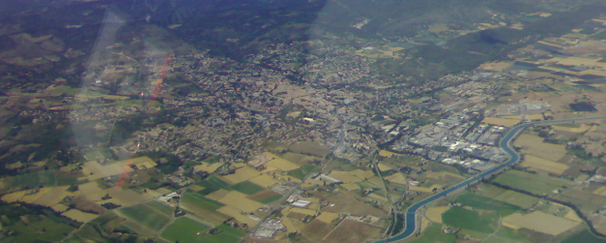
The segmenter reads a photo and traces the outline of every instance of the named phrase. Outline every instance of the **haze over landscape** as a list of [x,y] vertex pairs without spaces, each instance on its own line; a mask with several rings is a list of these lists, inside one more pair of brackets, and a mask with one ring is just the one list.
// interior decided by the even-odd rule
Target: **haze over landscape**
[[606,242],[606,124],[606,30],[606,3],[598,0],[437,0],[433,1],[411,0],[281,0],[26,0],[0,2],[0,242],[458,242]]

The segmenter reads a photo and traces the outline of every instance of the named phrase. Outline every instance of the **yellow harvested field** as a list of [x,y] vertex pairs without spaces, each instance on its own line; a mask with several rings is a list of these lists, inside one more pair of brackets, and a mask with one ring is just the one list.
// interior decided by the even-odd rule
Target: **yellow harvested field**
[[544,171],[558,175],[560,175],[565,171],[569,169],[568,165],[562,163],[554,162],[548,160],[532,155],[525,155],[524,160],[524,161],[521,165],[526,167],[530,167],[536,170],[540,170]]
[[354,183],[348,183],[346,184],[341,184],[340,186],[344,188],[349,191],[360,189],[360,186],[358,184]]
[[212,173],[216,171],[219,168],[224,165],[224,163],[220,163],[216,162],[218,163],[211,163],[213,164],[206,163],[202,163],[198,165],[194,166],[194,172],[203,172]]
[[514,145],[519,146],[523,148],[522,152],[525,154],[529,154],[533,155],[552,161],[557,161],[563,157],[567,153],[565,145],[547,143],[543,142],[544,139],[535,135],[526,134],[522,134],[515,140]]
[[591,129],[594,126],[584,125],[586,124],[581,124],[581,126],[577,127],[559,126],[556,125],[552,126],[553,129],[558,131],[562,131],[576,133],[583,133]]
[[510,67],[513,63],[514,62],[507,62],[503,61],[501,62],[489,62],[481,64],[479,68],[482,69],[486,70],[499,72]]
[[383,163],[379,163],[378,166],[379,170],[382,171],[388,171],[393,169],[394,168],[390,166]]
[[349,172],[343,171],[332,171],[328,176],[332,177],[341,181],[344,183],[352,183],[362,181],[362,179]]
[[105,190],[105,192],[111,196],[115,203],[121,205],[125,207],[137,204],[143,201],[145,201],[153,198],[153,196],[147,193],[139,193],[129,189],[126,189],[113,187]]
[[62,215],[72,219],[79,222],[85,223],[90,221],[94,219],[99,216],[99,215],[88,213],[86,213],[76,209],[71,209],[63,213],[62,214]]
[[483,119],[482,122],[483,123],[494,125],[509,127],[511,127],[519,123],[520,121],[520,119],[513,119],[499,118],[491,117],[487,117]]
[[523,215],[519,213],[516,213],[509,215],[502,219],[503,225],[507,226],[511,225],[520,228],[526,228],[538,232],[553,235],[558,235],[573,228],[579,224],[579,222],[556,216],[539,211],[536,211],[529,214]]
[[130,172],[134,170],[131,166],[134,165],[141,169],[150,168],[156,166],[156,163],[152,161],[149,157],[143,156],[145,157],[140,157],[126,160],[118,161],[109,164],[103,165],[96,161],[90,161],[85,163],[82,170],[83,174],[87,175],[88,179],[91,181],[110,176],[118,175],[126,172]]
[[282,223],[286,228],[287,233],[290,233],[299,231],[299,230],[292,222],[288,217],[284,216],[282,216],[281,219]]
[[25,190],[23,191],[19,191],[4,195],[1,198],[1,200],[7,202],[7,203],[11,203],[19,201],[29,190]]
[[44,188],[42,188],[36,193],[31,194],[27,195],[24,195],[19,201],[28,203],[32,203],[42,196],[50,191],[51,191],[52,188],[48,187]]
[[349,173],[363,180],[369,179],[370,178],[374,176],[374,173],[370,170],[365,170],[355,169],[357,170],[349,171]]
[[278,157],[278,158],[272,160],[266,163],[266,166],[269,167],[273,167],[279,169],[283,171],[289,171],[294,170],[300,168],[300,166],[296,164],[282,158]]
[[289,212],[299,213],[301,214],[313,216],[315,215],[317,211],[316,210],[301,208],[299,208],[294,207],[290,209]]
[[251,178],[249,181],[266,188],[276,184],[280,182],[279,181],[273,178],[274,177],[266,174],[262,174],[262,175]]
[[236,219],[237,221],[248,224],[249,227],[253,227],[259,222],[247,216],[242,214],[239,210],[231,206],[227,205],[215,210],[218,212],[232,217]]
[[107,191],[99,187],[97,183],[95,182],[89,182],[78,186],[79,190],[84,197],[88,200],[95,201],[99,200],[108,193]]
[[205,196],[205,197],[213,200],[218,201],[230,192],[230,191],[224,189],[220,189],[218,190],[213,192]]
[[385,177],[385,179],[393,183],[404,185],[408,184],[407,183],[406,178],[402,173],[395,173],[389,176]]
[[62,204],[57,204],[50,207],[55,211],[61,213],[66,211],[70,208],[66,205]]
[[389,151],[385,150],[380,150],[378,155],[382,157],[390,158],[393,157],[401,157],[402,155],[402,154]]
[[337,213],[326,212],[322,212],[319,216],[316,217],[316,219],[326,223],[330,223],[339,217]]
[[244,166],[244,167],[237,169],[235,173],[234,174],[230,174],[219,178],[223,179],[225,181],[230,184],[236,184],[241,182],[246,181],[261,174],[261,172],[247,166]]
[[66,196],[74,195],[77,193],[72,193],[65,190],[70,186],[60,186],[58,187],[54,187],[49,191],[34,201],[33,203],[50,207],[62,201]]
[[601,187],[597,189],[594,192],[593,190],[593,194],[599,195],[601,196],[605,196],[606,198],[606,186],[601,186]]
[[583,223],[583,221],[577,214],[574,210],[570,209],[564,217],[565,218],[574,221],[574,222]]
[[442,214],[448,210],[450,208],[447,206],[441,206],[439,207],[431,207],[427,208],[426,213],[425,211],[425,216],[430,220],[437,223],[442,223]]
[[246,194],[236,191],[229,191],[225,196],[218,200],[220,202],[233,207],[241,211],[246,212],[253,212],[257,210],[259,208],[264,206],[264,205],[258,202],[248,199]]

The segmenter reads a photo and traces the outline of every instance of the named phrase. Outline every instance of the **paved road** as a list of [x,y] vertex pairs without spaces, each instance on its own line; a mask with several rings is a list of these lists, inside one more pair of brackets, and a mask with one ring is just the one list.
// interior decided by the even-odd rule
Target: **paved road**
[[606,115],[601,117],[596,117],[580,118],[559,120],[555,120],[535,122],[519,125],[511,129],[503,138],[500,142],[499,145],[509,154],[510,158],[506,163],[499,165],[481,173],[447,189],[433,195],[409,207],[406,211],[404,216],[405,226],[405,230],[399,234],[390,238],[375,242],[378,243],[390,242],[404,239],[412,235],[417,230],[417,222],[416,213],[418,209],[435,200],[447,195],[448,194],[464,187],[483,178],[499,171],[504,168],[512,165],[518,162],[521,156],[511,147],[511,142],[514,137],[529,126],[539,124],[546,124],[563,123],[586,120],[599,119],[605,119]]

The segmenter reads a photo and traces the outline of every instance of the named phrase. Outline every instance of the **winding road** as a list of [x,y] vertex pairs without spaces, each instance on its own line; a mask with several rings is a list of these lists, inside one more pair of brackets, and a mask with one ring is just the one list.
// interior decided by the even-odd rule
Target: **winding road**
[[526,128],[532,125],[543,124],[549,124],[564,123],[576,121],[599,119],[605,119],[606,116],[594,117],[557,120],[541,121],[522,124],[512,128],[502,139],[498,145],[505,150],[510,156],[509,160],[505,163],[499,165],[472,177],[460,183],[440,192],[439,192],[412,205],[407,209],[404,215],[405,229],[400,234],[375,242],[378,243],[383,243],[401,240],[410,237],[417,229],[417,211],[422,207],[431,202],[481,179],[499,171],[504,168],[512,165],[518,162],[520,158],[520,156],[511,146],[512,139]]

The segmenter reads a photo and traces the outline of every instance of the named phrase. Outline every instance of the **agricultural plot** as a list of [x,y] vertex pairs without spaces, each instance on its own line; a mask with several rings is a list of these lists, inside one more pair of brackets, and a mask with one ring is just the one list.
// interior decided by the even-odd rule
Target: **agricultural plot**
[[236,191],[231,191],[228,193],[222,198],[218,201],[220,202],[238,209],[239,210],[243,212],[253,212],[264,205],[260,203],[249,199],[248,199],[246,194]]
[[410,242],[413,243],[428,243],[445,242],[443,243],[450,242],[455,242],[456,240],[456,236],[451,234],[445,234],[442,232],[440,224],[431,223],[425,230],[422,234],[415,239]]
[[248,195],[251,195],[261,191],[265,189],[264,188],[256,184],[249,181],[243,181],[245,182],[241,182],[230,187],[234,190],[244,193]]
[[525,228],[538,232],[553,235],[558,235],[573,228],[580,223],[560,217],[549,214],[540,211],[536,211],[529,214],[523,215],[519,213],[515,213],[504,218],[502,220],[503,225],[514,229]]
[[279,181],[273,178],[273,176],[267,174],[263,174],[263,175],[258,176],[251,179],[248,181],[265,188],[266,188],[274,185],[279,183]]
[[561,175],[565,171],[569,169],[569,166],[565,164],[560,163],[551,161],[532,155],[526,155],[524,158],[524,162],[520,164],[523,166],[532,168],[533,170],[537,170],[544,171],[557,175]]
[[241,182],[246,181],[256,176],[262,175],[260,174],[262,173],[248,166],[244,166],[236,170],[235,174],[230,174],[222,177],[222,181],[223,180],[229,184],[233,185]]
[[449,208],[448,206],[440,206],[438,207],[433,207],[427,208],[426,213],[425,211],[425,216],[430,220],[437,223],[443,223],[442,218],[442,214],[450,209]]
[[190,218],[186,217],[178,217],[174,222],[167,226],[165,230],[161,233],[161,237],[172,242],[202,242],[202,235],[211,227],[209,227]]
[[514,212],[523,209],[518,206],[503,202],[479,195],[467,192],[457,197],[453,200],[465,206],[469,206],[476,209],[488,210],[495,211],[498,215],[503,216],[508,215]]
[[182,202],[186,204],[191,204],[196,205],[205,209],[213,211],[223,206],[224,206],[224,204],[207,198],[197,193],[191,192],[187,192],[182,195]]
[[500,126],[511,127],[519,123],[520,121],[520,119],[513,119],[499,118],[491,117],[487,117],[481,122],[488,124]]
[[207,178],[195,184],[205,187],[206,188],[201,191],[198,192],[203,195],[207,195],[216,191],[220,189],[229,189],[230,185],[226,182],[214,176],[210,176]]
[[58,186],[73,185],[78,183],[77,179],[82,175],[78,173],[69,173],[61,172],[58,170],[40,170],[42,171],[33,172],[14,176],[6,177],[0,179],[0,192],[7,193],[5,192],[16,191],[21,190],[27,188],[35,188],[43,186],[44,187]]
[[529,208],[538,202],[539,200],[538,198],[534,197],[524,194],[509,190],[508,190],[504,192],[493,198],[497,200],[521,207],[522,208]]
[[471,210],[465,209],[461,207],[453,207],[447,211],[442,214],[442,220],[444,224],[452,226],[458,228],[463,228],[475,231],[486,233],[491,233],[494,231],[491,225],[495,225],[498,219],[497,215],[493,213],[484,213],[480,217],[479,213]]
[[302,165],[300,168],[290,171],[289,170],[289,175],[299,179],[303,179],[310,173],[314,170],[316,166],[313,164],[308,164],[310,163]]
[[564,187],[571,186],[573,182],[558,178],[543,176],[538,176],[530,173],[514,170],[510,170],[501,174],[496,178],[493,181],[500,184],[514,188],[523,190],[531,192],[539,195],[543,193],[547,193],[551,192],[556,189],[562,189],[564,185]]
[[283,171],[289,171],[294,170],[300,168],[300,166],[296,164],[279,157],[278,157],[266,163],[267,168],[276,168]]
[[62,215],[79,222],[85,223],[90,221],[94,219],[100,215],[83,212],[79,210],[75,209],[71,209],[63,213],[62,214]]
[[560,242],[563,243],[577,243],[582,242],[601,243],[606,243],[606,238],[602,238],[595,235],[588,230],[584,230],[570,236],[562,241]]
[[270,190],[264,190],[247,197],[250,199],[264,204],[268,204],[282,198],[282,195]]
[[567,153],[565,145],[547,143],[543,142],[544,139],[540,137],[535,135],[526,134],[522,134],[515,140],[514,145],[519,146],[523,148],[523,153],[533,155],[552,161],[557,161],[561,158]]
[[119,209],[118,211],[122,214],[126,216],[131,220],[140,224],[146,227],[151,230],[156,231],[160,230],[163,227],[170,221],[172,215],[168,215],[160,212],[150,207],[143,204]]

